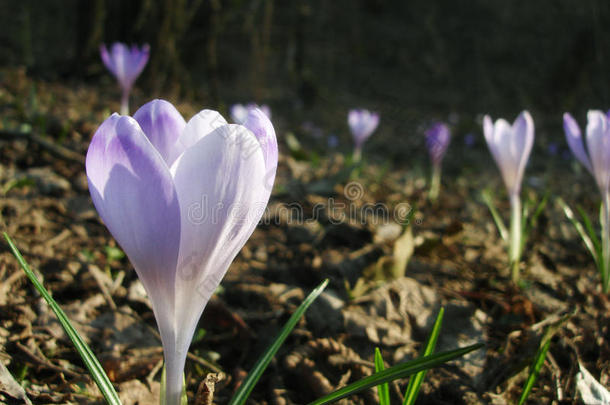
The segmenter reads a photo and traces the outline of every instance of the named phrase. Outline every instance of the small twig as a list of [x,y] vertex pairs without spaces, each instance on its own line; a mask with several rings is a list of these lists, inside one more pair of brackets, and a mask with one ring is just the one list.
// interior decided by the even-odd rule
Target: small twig
[[56,365],[46,358],[41,357],[34,353],[28,348],[24,345],[19,342],[16,342],[16,346],[23,352],[33,361],[38,364],[44,367],[60,373],[62,373],[76,378],[83,379],[85,375],[70,370]]
[[94,265],[89,265],[88,268],[93,277],[98,285],[107,303],[113,311],[117,311],[117,307],[109,291],[108,286],[104,283],[102,271],[98,267]]
[[84,165],[85,159],[83,155],[70,149],[59,145],[29,131],[25,131],[1,129],[0,132],[0,137],[5,138],[26,140],[37,144],[47,150],[54,155],[65,160],[78,163]]
[[149,374],[146,378],[146,380],[149,386],[151,385],[153,380],[155,376],[163,366],[164,362],[162,357],[153,368]]

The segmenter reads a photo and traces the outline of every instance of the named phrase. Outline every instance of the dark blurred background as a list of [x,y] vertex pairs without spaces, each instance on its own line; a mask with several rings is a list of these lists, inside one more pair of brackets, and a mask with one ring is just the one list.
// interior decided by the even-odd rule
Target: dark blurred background
[[[115,86],[99,57],[99,43],[123,42],[151,44],[151,60],[135,86],[153,97],[179,98],[222,109],[235,102],[267,103],[286,122],[299,123],[309,119],[331,132],[344,133],[347,109],[360,106],[381,112],[380,138],[407,147],[403,137],[428,119],[452,119],[463,134],[476,130],[481,112],[513,120],[520,110],[530,109],[539,128],[561,131],[561,113],[572,110],[581,122],[588,108],[607,108],[609,95],[610,57],[610,3],[606,0],[540,0],[534,1],[466,0],[444,1],[418,0],[191,0],[160,1],[146,0],[26,0],[14,1],[0,0],[0,66],[25,66],[29,76],[51,80],[79,81]],[[404,154],[404,149],[391,146],[387,151]],[[379,142],[373,148],[385,149]]]

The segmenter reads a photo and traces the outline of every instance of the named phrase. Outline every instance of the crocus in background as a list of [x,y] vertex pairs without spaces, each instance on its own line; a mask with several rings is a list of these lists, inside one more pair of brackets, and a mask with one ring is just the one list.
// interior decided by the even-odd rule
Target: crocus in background
[[511,220],[509,238],[509,255],[512,278],[515,283],[519,281],[519,264],[522,251],[523,234],[522,229],[522,212],[520,194],[523,175],[534,142],[534,124],[531,116],[528,111],[523,111],[517,118],[512,126],[503,119],[498,119],[494,124],[488,115],[484,116],[483,125],[484,135],[490,150],[499,168],[510,198],[511,212]]
[[134,83],[146,65],[149,58],[150,48],[147,43],[140,48],[135,45],[129,46],[123,43],[115,42],[111,46],[109,51],[104,43],[100,47],[101,58],[105,66],[109,69],[119,82],[122,92],[120,113],[126,116],[129,112],[129,95]]
[[356,163],[361,160],[362,147],[365,141],[370,137],[377,127],[379,123],[379,115],[380,114],[363,109],[355,109],[348,112],[348,122],[354,141],[355,146],[354,147],[353,159]]
[[239,104],[235,104],[231,106],[230,111],[231,119],[237,124],[244,124],[248,116],[248,113],[250,110],[258,108],[271,120],[271,112],[270,108],[266,105],[258,105],[254,103],[250,103],[246,105]]
[[610,285],[610,199],[610,124],[608,116],[600,110],[592,110],[587,113],[586,141],[588,153],[585,149],[584,143],[580,128],[575,120],[568,112],[563,115],[563,125],[568,145],[573,154],[577,159],[593,176],[600,192],[602,201],[601,226],[601,235],[602,245],[601,258],[594,254],[601,275],[603,292],[608,292]]
[[206,304],[233,260],[253,232],[263,213],[269,199],[277,168],[278,152],[274,128],[265,114],[257,109],[251,109],[244,125],[229,124],[217,111],[203,110],[186,122],[170,102],[155,100],[144,105],[131,117],[114,114],[104,121],[94,135],[86,155],[86,171],[92,200],[106,226],[128,256],[150,298],[163,344],[166,373],[166,405],[179,405],[182,388],[183,372],[188,349],[198,321]]
[[441,170],[442,161],[444,157],[450,142],[450,129],[445,123],[437,122],[432,125],[425,133],[426,137],[426,144],[432,164],[432,171],[429,197],[433,201],[437,199],[440,190]]

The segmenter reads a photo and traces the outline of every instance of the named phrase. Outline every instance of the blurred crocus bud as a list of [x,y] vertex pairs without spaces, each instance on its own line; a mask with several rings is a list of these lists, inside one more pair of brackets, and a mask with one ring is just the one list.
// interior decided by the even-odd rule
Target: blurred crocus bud
[[533,145],[534,135],[534,124],[529,112],[523,111],[517,118],[512,126],[503,119],[498,119],[494,124],[488,115],[484,116],[483,125],[484,135],[490,150],[499,168],[508,191],[511,196],[515,196],[519,194],[525,168]]
[[450,132],[449,128],[445,123],[437,122],[432,125],[425,133],[426,137],[426,145],[433,165],[440,166],[447,149],[450,142]]
[[271,110],[267,105],[263,105],[259,106],[254,103],[250,103],[246,105],[239,104],[235,104],[231,106],[230,111],[231,118],[234,122],[238,124],[242,124],[246,122],[247,117],[250,110],[257,109],[261,110],[270,120],[271,118]]
[[166,405],[176,405],[180,403],[184,365],[190,343],[199,319],[209,299],[219,284],[232,261],[251,235],[265,210],[276,173],[278,154],[274,128],[264,113],[256,109],[249,112],[245,126],[230,124],[217,112],[205,109],[186,122],[171,103],[161,100],[154,100],[144,105],[131,117],[114,114],[104,121],[94,135],[86,155],[86,171],[92,200],[103,221],[129,258],[150,298],[161,336],[166,366]]
[[361,156],[361,152],[362,146],[366,140],[370,137],[377,127],[379,123],[379,113],[371,112],[365,109],[354,109],[349,111],[348,116],[348,122],[354,141],[355,146],[354,151],[354,159],[359,160]]
[[464,144],[469,148],[473,147],[474,146],[476,142],[476,138],[474,134],[470,133],[469,133],[465,135],[464,140]]
[[143,45],[140,49],[136,44],[130,47],[123,43],[116,42],[112,44],[109,51],[104,43],[100,47],[100,52],[103,63],[117,79],[122,89],[121,110],[121,114],[128,115],[128,104],[129,94],[134,83],[144,68],[147,63],[149,58],[150,48],[148,44]]
[[563,117],[565,134],[567,142],[573,154],[577,159],[594,177],[599,188],[602,193],[607,193],[610,185],[610,128],[608,116],[601,111],[597,110],[590,110],[587,115],[588,122],[586,129],[586,141],[588,153],[585,151],[584,142],[582,138],[581,131],[577,123],[569,113],[565,113]]

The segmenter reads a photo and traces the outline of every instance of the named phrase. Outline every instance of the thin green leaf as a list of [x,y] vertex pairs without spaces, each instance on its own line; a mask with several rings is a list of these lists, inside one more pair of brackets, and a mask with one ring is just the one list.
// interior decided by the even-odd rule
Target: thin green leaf
[[[378,384],[379,405],[390,405],[389,387],[389,383],[384,383],[379,385]],[[379,348],[375,347],[375,355],[374,359],[375,361],[375,372],[378,373],[385,370],[384,361]]]
[[546,206],[547,205],[550,193],[547,191],[537,205],[532,215],[529,217],[529,206],[531,202],[528,199],[527,208],[527,212],[524,207],[524,213],[522,221],[523,221],[522,226],[523,233],[521,250],[522,248],[522,251],[531,231],[535,228],[538,219],[541,214]]
[[534,361],[530,368],[530,372],[522,393],[518,404],[521,405],[525,402],[531,391],[538,377],[541,368],[544,363],[545,359],[551,343],[551,339],[548,339],[539,349],[536,354]]
[[285,325],[279,334],[270,346],[259,359],[229,403],[229,405],[243,405],[266,368],[292,330],[305,312],[326,287],[329,281],[327,278],[318,286],[314,289],[298,308]]
[[545,332],[540,341],[538,350],[530,367],[529,375],[523,390],[518,404],[521,405],[525,402],[537,379],[541,368],[544,363],[552,338],[569,320],[578,311],[574,310],[561,316],[557,319],[551,320],[545,331]]
[[490,190],[484,190],[481,194],[484,201],[490,211],[491,214],[501,237],[507,244],[509,240],[509,232],[496,209],[492,199],[491,192]]
[[308,405],[321,405],[331,403],[377,385],[397,379],[407,377],[418,372],[432,368],[464,355],[472,351],[483,347],[483,344],[476,344],[462,348],[427,356],[394,366],[383,371],[364,378],[314,401]]
[[579,206],[577,206],[577,210],[582,219],[584,225],[584,229],[585,229],[594,246],[601,264],[601,259],[603,259],[602,249],[602,245],[599,237],[595,230],[589,217],[583,209]]
[[77,350],[89,372],[99,388],[107,403],[111,405],[120,405],[121,403],[117,394],[113,386],[99,362],[89,347],[84,341],[70,322],[64,311],[58,305],[38,279],[24,259],[19,251],[7,233],[3,232],[4,237],[8,243],[12,252],[23,269],[27,276],[56,315],[60,323]]
[[[426,371],[420,371],[414,376],[410,378],[405,394],[403,405],[413,405],[417,399],[421,386],[426,374]],[[434,352],[440,331],[444,315],[444,308],[441,308],[437,317],[423,353],[424,356],[429,356]]]
[[[598,252],[599,242],[593,233],[593,240],[583,226],[583,225],[575,216],[572,210],[560,197],[556,200],[564,212],[566,217],[573,225],[586,247],[589,251],[594,259],[599,268],[599,263],[600,255]],[[588,222],[590,227],[590,221],[588,221],[588,218],[584,212],[581,212],[581,216],[586,223]]]

